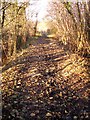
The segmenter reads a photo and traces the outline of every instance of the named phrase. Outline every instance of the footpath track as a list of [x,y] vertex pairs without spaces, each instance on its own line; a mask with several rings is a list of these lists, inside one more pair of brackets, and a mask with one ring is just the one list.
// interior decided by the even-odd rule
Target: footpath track
[[89,86],[90,88],[89,82],[89,78],[87,74],[87,69],[83,66],[85,66],[85,60],[74,54],[71,55],[68,51],[64,50],[64,49],[63,45],[61,45],[55,40],[47,40],[49,39],[42,40],[45,38],[41,38],[36,42],[34,43],[27,49],[20,55],[14,60],[8,63],[2,70],[2,86],[1,84],[2,92],[2,104],[3,102],[2,111],[2,120],[89,120]]

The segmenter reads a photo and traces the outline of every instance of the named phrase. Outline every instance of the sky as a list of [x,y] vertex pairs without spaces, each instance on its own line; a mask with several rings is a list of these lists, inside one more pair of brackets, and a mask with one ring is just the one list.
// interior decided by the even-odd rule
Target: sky
[[32,17],[33,20],[36,20],[36,13],[38,13],[37,19],[39,20],[37,21],[42,21],[44,18],[47,12],[47,8],[48,6],[49,0],[31,0],[30,4],[31,2],[31,6],[29,6],[26,10],[27,17],[28,19]]
[[[53,0],[18,0],[20,2],[29,2],[27,1],[31,2],[29,3],[34,5],[31,5],[26,9],[27,20],[28,19],[32,19],[34,22],[36,19],[36,13],[38,13],[38,19],[37,17],[38,21],[42,21],[45,17],[45,16],[47,13],[48,3]],[[88,0],[61,0],[62,2],[65,1],[74,2],[81,1],[85,2],[83,1],[90,1]]]
[[[42,21],[44,19],[47,12],[45,11],[47,11],[47,7],[50,0],[17,0],[19,2],[17,3],[24,2],[29,2],[31,5],[29,5],[26,9],[26,13],[27,19],[30,19],[32,15],[32,20],[35,21],[36,19],[35,15],[36,17],[36,13],[38,13],[38,21]],[[5,0],[9,2],[9,1],[13,2],[17,1],[15,0]],[[33,4],[34,5],[32,5],[32,4]]]
[[[50,0],[16,0],[19,2],[28,2],[32,5],[29,5],[26,9],[26,11],[27,19],[31,19],[31,15],[32,16],[32,20],[35,21],[36,20],[36,16],[35,18],[37,12],[38,14],[38,20],[41,21],[42,21],[43,18],[44,20],[45,14],[46,16],[48,4]],[[14,0],[7,0],[10,1],[16,1]]]
[[[27,19],[33,19],[31,20],[36,21],[36,13],[38,13],[37,19],[39,20],[37,21],[42,21],[45,17],[46,13],[47,15],[47,10],[49,2],[53,0],[16,0],[19,2],[28,2],[32,5],[29,5],[26,9],[26,13]],[[89,1],[87,0],[60,0],[63,1],[68,1],[72,2],[79,1]],[[5,0],[8,1],[14,1],[15,3],[15,0]]]

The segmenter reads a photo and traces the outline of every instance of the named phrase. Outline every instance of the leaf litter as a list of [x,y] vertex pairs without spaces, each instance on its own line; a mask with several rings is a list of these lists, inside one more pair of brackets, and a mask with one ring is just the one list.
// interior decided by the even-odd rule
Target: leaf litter
[[50,120],[61,120],[59,119],[66,120],[88,120],[89,118],[89,96],[90,88],[89,90],[90,85],[89,82],[90,78],[88,74],[87,73],[87,67],[85,67],[86,62],[84,58],[77,55],[64,50],[62,44],[60,47],[55,40],[51,40],[49,44],[44,44],[32,45],[21,54],[14,59],[13,61],[9,61],[9,63],[5,66],[4,66],[2,74],[2,86],[1,84],[2,92],[2,114],[3,112],[2,120],[43,120],[41,119]]

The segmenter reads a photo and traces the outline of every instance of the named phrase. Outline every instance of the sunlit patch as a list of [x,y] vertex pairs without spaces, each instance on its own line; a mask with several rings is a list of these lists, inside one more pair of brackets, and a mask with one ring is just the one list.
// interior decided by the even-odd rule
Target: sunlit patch
[[47,31],[48,28],[47,23],[43,22],[42,22],[38,24],[38,31]]

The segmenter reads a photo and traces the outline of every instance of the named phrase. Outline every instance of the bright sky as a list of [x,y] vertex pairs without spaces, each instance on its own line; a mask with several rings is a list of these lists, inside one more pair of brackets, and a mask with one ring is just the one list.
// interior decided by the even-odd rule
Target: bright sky
[[36,20],[36,19],[35,15],[36,17],[36,13],[38,13],[38,18],[37,19],[40,21],[44,18],[47,12],[47,8],[49,0],[31,0],[30,3],[34,5],[29,6],[26,11],[27,17],[28,19],[31,18],[32,15],[32,19],[35,20]]
[[[37,18],[40,22],[41,21],[44,19],[47,12],[48,5],[49,1],[53,1],[51,0],[16,0],[19,2],[29,2],[31,4],[26,10],[27,19],[31,19],[35,21],[36,20],[36,13],[38,13],[38,18]],[[69,1],[73,2],[78,1],[89,1],[87,0],[66,0],[64,1]],[[14,0],[5,0],[8,1],[16,1]],[[64,0],[60,0],[62,1]],[[32,4],[33,4],[33,5],[32,6]]]

